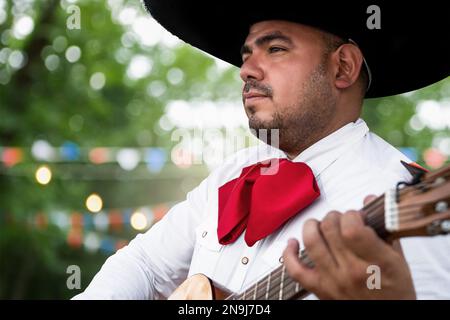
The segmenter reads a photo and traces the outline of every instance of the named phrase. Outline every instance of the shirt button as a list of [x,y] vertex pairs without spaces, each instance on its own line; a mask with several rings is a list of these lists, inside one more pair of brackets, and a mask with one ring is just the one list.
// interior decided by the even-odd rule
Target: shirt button
[[282,263],[284,262],[284,260],[282,256],[279,258],[279,262]]
[[207,234],[209,232],[205,231],[202,233],[202,237],[204,238]]
[[250,260],[246,257],[243,257],[241,260],[242,264],[246,265],[249,261]]

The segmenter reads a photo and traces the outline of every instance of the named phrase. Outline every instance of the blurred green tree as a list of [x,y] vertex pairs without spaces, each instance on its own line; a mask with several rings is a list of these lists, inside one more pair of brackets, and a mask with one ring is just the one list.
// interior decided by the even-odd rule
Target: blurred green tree
[[[87,148],[98,146],[115,147],[160,147],[168,149],[175,143],[171,141],[171,132],[162,130],[158,123],[169,101],[180,99],[228,99],[231,87],[239,88],[232,69],[221,73],[213,59],[179,42],[157,42],[155,38],[141,43],[143,28],[152,27],[153,37],[164,36],[137,1],[11,1],[0,1],[0,146],[16,146],[29,149],[36,140],[44,140],[54,147],[69,142]],[[0,166],[0,298],[68,298],[75,294],[66,288],[66,267],[76,262],[83,271],[82,287],[85,287],[106,258],[104,254],[90,254],[67,246],[64,233],[55,229],[36,230],[22,223],[37,213],[57,209],[84,211],[84,198],[92,191],[101,192],[106,208],[124,208],[183,199],[186,190],[181,190],[180,184],[192,189],[207,173],[206,169],[194,169],[190,172],[171,166],[154,175],[138,167],[135,176],[144,179],[118,179],[121,169],[115,164],[107,164],[101,167],[76,161],[62,162],[50,165],[55,179],[45,187],[35,182],[34,175],[38,163],[26,154],[23,160],[13,167]],[[69,29],[67,22],[73,13],[71,8],[75,4],[80,10],[80,29]],[[98,180],[88,174],[100,171],[104,173]],[[222,94],[213,89],[220,86]],[[125,233],[130,239],[134,233]],[[208,74],[217,75],[212,79]]]
[[[169,150],[175,143],[170,136],[175,127],[162,128],[161,121],[170,102],[177,100],[200,101],[239,101],[241,85],[236,68],[226,67],[205,54],[162,33],[138,1],[126,0],[91,1],[87,0],[22,0],[10,1],[0,0],[0,146],[29,148],[39,139],[57,147],[70,142],[86,148],[101,146],[120,147],[160,147]],[[131,173],[124,172],[114,164],[97,166],[79,161],[60,162],[51,165],[54,175],[52,182],[44,187],[36,182],[33,175],[38,163],[28,155],[23,155],[22,161],[11,168],[0,161],[0,299],[16,299],[69,298],[77,292],[66,289],[66,267],[75,263],[82,268],[82,290],[88,284],[106,258],[103,253],[91,253],[67,246],[64,232],[53,226],[35,229],[23,222],[38,212],[50,212],[54,209],[84,211],[84,200],[89,193],[96,191],[102,194],[106,208],[136,207],[152,203],[178,201],[208,173],[204,167],[183,170],[174,166],[165,168],[159,173],[152,174],[139,167]],[[448,99],[450,95],[450,82],[448,78],[440,83],[412,93],[365,101],[363,116],[372,130],[397,147],[416,147],[419,163],[424,164],[422,153],[431,146],[438,148],[445,154],[450,154]],[[418,110],[422,101],[448,101],[440,107],[447,115],[446,120],[435,125],[420,117]],[[74,13],[73,5],[80,9],[80,28],[69,29],[67,22]],[[130,238],[135,234],[123,231],[123,236]]]

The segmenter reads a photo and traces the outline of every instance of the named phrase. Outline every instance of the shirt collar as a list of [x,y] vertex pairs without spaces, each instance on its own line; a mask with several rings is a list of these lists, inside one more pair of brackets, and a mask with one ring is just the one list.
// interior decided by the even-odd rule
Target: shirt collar
[[326,168],[339,158],[340,156],[357,142],[365,136],[369,129],[364,120],[360,118],[355,122],[350,122],[327,136],[318,141],[300,153],[297,157],[292,160],[294,162],[304,162],[310,166],[316,177],[320,175]]

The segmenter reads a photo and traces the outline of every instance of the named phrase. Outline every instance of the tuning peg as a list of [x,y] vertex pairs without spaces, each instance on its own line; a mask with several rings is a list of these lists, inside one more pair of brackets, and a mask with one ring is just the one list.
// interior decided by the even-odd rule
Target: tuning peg
[[431,235],[446,234],[450,233],[450,220],[442,220],[440,221],[435,221],[428,225],[427,230],[428,234]]
[[440,227],[443,233],[450,233],[450,220],[445,220],[441,222]]
[[435,211],[440,213],[443,212],[447,211],[448,209],[448,203],[444,201],[440,201],[436,203],[435,207]]

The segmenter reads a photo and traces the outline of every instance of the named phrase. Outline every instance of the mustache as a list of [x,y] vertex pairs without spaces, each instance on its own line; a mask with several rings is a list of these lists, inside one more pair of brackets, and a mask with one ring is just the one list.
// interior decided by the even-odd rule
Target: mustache
[[268,85],[263,84],[253,79],[249,79],[251,80],[247,80],[245,84],[243,89],[243,93],[247,93],[252,89],[266,96],[271,97],[272,97],[273,93],[273,92],[272,88]]

